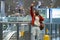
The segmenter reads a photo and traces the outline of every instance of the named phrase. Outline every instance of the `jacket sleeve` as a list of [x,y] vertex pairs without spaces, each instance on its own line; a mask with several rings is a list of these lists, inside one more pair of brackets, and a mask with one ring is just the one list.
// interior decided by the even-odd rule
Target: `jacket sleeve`
[[31,6],[30,9],[30,14],[32,18],[34,15],[33,10],[33,6]]
[[40,18],[39,16],[40,20],[40,22],[45,20],[44,19],[40,14]]

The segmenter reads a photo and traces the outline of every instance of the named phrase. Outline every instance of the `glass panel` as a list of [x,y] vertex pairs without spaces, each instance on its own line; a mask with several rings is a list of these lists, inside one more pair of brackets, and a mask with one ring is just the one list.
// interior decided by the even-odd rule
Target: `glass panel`
[[30,36],[28,35],[30,34],[29,31],[29,25],[25,23],[26,24],[21,24],[19,27],[19,40],[29,40]]
[[39,14],[45,18],[48,16],[46,16],[47,10],[48,9],[43,8],[39,8],[41,9],[37,9],[39,10]]
[[[45,34],[49,34],[50,36],[51,32],[51,25],[49,24],[45,24]],[[48,29],[48,33],[47,31]]]
[[[50,37],[51,40],[60,40],[60,38],[59,35],[60,37],[59,31],[60,33],[59,29],[60,30],[59,26],[60,28],[60,24],[46,24],[45,26],[45,30],[48,29],[48,33]],[[47,34],[46,31],[45,34]]]
[[3,23],[2,28],[3,26],[3,40],[17,40],[17,28],[16,23],[12,24],[14,23]]

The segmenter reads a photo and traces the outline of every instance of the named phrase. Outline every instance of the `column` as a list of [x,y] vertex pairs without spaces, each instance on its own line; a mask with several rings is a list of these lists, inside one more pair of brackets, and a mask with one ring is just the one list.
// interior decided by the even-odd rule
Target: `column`
[[5,4],[4,0],[2,0],[1,3],[1,15],[2,17],[5,16]]
[[2,34],[3,36],[2,27],[2,23],[0,23],[0,40],[1,40],[3,39]]

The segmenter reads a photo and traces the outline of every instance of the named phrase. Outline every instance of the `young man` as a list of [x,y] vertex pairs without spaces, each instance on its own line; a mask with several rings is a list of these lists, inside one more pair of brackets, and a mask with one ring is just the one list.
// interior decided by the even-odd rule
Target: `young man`
[[35,40],[35,36],[37,35],[37,40],[40,40],[40,36],[39,38],[40,34],[40,29],[41,31],[44,27],[42,23],[44,20],[44,18],[40,15],[39,14],[37,11],[38,10],[33,10],[34,4],[31,4],[30,10],[30,14],[32,18],[31,24],[33,24],[31,25],[35,27],[32,27],[31,31],[32,35],[32,39],[30,40]]

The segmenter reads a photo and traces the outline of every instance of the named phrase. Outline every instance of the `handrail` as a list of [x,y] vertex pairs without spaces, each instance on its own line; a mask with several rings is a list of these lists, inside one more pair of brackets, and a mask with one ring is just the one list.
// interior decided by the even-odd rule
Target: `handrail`
[[9,40],[14,33],[16,33],[16,31],[14,31],[10,33],[2,40]]
[[[30,21],[23,21],[11,22],[6,22],[0,21],[0,23],[19,23],[28,24],[32,22]],[[43,23],[46,24],[60,24],[60,23]]]
[[1,23],[27,23],[27,24],[31,22],[26,22],[28,21],[24,22],[0,22]]

